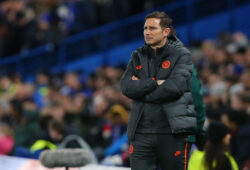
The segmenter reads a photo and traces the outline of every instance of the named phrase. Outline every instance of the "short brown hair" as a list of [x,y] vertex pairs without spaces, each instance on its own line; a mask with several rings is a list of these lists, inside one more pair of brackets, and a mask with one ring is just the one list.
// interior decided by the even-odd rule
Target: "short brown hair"
[[170,35],[176,35],[176,32],[173,26],[172,25],[172,19],[164,12],[155,11],[155,12],[148,14],[145,19],[154,18],[160,19],[160,25],[163,29],[166,28],[170,28],[171,32],[170,30]]

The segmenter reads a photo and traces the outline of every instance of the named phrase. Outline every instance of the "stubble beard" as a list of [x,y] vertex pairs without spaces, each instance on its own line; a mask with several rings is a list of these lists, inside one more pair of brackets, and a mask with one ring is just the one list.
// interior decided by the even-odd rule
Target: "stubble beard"
[[148,45],[152,48],[155,48],[160,46],[163,41],[164,40],[160,40],[152,43],[145,43]]

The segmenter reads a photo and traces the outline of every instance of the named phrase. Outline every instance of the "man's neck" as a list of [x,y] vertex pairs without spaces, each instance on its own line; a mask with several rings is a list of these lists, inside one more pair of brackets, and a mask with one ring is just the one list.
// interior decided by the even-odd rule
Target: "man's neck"
[[167,39],[163,40],[160,44],[153,46],[149,46],[153,49],[154,55],[155,57],[156,55],[157,49],[162,48],[164,45],[165,47],[165,45],[167,41]]
[[162,39],[162,42],[156,45],[154,45],[152,46],[151,44],[151,47],[154,51],[155,53],[157,48],[161,48],[166,44],[167,40],[168,39],[164,39],[163,41]]

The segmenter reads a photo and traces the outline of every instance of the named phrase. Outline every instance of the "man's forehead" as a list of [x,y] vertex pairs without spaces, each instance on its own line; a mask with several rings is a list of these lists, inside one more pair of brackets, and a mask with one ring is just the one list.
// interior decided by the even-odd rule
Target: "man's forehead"
[[144,25],[160,25],[160,19],[156,18],[149,18],[147,19],[146,20],[146,21]]

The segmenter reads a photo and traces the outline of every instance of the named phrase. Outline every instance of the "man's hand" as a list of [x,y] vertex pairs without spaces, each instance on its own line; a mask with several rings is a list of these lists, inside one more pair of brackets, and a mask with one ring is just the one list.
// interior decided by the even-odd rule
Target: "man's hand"
[[139,80],[139,78],[135,76],[132,76],[132,80]]
[[166,81],[164,80],[157,80],[157,84],[160,85],[164,83]]

